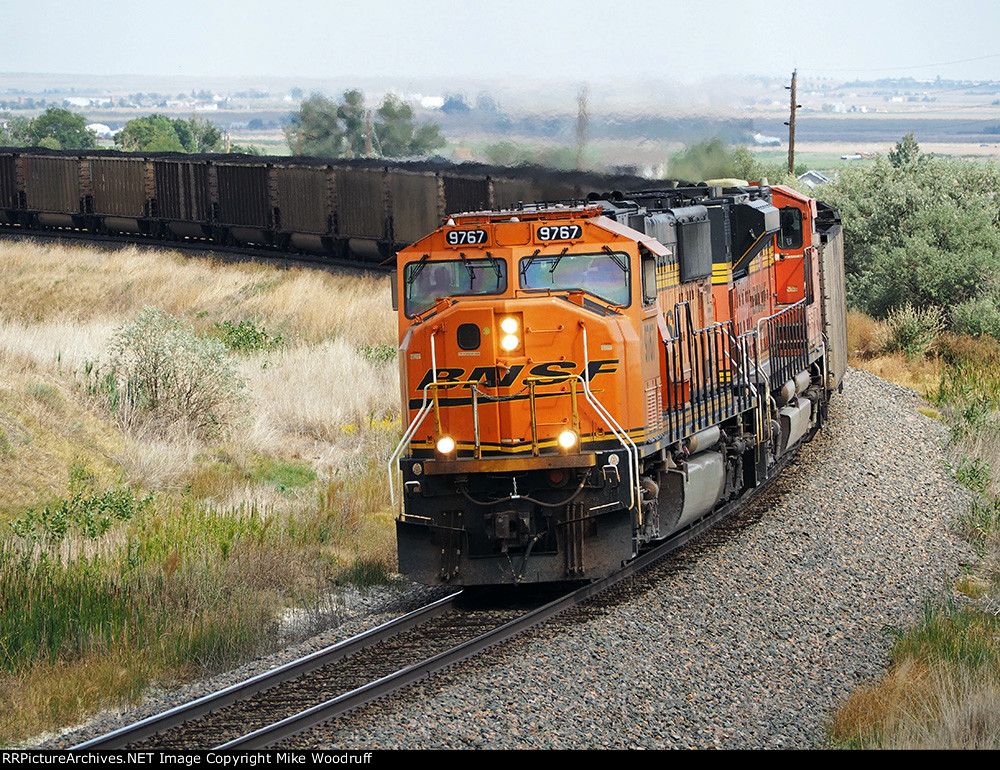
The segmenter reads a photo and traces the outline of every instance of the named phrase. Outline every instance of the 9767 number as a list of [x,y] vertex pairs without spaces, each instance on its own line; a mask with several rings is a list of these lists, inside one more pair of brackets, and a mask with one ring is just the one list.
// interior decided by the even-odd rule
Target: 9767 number
[[446,233],[446,243],[453,246],[472,245],[481,245],[488,242],[488,234],[486,230],[480,229],[469,229],[467,230],[451,230]]
[[582,229],[580,225],[538,226],[536,233],[538,239],[542,241],[567,240],[574,240],[582,237]]

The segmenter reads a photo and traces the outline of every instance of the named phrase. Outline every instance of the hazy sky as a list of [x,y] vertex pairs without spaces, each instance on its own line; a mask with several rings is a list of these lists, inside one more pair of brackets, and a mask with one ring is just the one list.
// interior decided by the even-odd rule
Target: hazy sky
[[766,74],[786,77],[796,67],[802,76],[951,78],[1000,80],[1000,4],[995,0],[834,0],[830,2],[753,2],[732,0],[599,2],[580,0],[447,0],[168,0],[154,4],[135,0],[103,0],[80,5],[58,0],[0,0],[4,30],[0,72],[336,78],[355,76],[566,79],[595,82],[636,76],[693,81],[701,76]]

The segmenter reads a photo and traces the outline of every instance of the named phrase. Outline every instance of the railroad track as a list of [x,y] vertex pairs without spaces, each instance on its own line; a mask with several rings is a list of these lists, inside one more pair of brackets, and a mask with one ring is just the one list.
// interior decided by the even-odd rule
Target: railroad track
[[253,750],[270,747],[483,652],[605,592],[662,559],[711,528],[719,520],[751,503],[769,484],[703,518],[628,564],[619,573],[527,608],[489,608],[470,602],[466,593],[459,592],[353,638],[207,696],[72,747],[78,750],[132,749],[137,750],[174,749]]
[[110,250],[124,249],[132,246],[160,251],[175,251],[198,257],[210,257],[232,262],[260,262],[284,268],[300,267],[358,274],[387,274],[392,269],[389,265],[352,258],[348,255],[338,257],[305,253],[283,252],[273,248],[245,245],[229,245],[196,238],[163,241],[136,234],[106,235],[68,228],[56,230],[34,230],[29,228],[0,225],[0,239],[14,241],[28,240],[46,243],[68,243]]

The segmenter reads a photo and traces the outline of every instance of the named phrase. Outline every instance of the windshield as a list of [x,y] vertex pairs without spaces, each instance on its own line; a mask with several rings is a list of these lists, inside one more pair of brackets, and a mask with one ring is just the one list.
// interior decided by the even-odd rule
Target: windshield
[[525,257],[520,263],[520,285],[523,290],[582,290],[601,298],[612,304],[626,306],[630,305],[630,278],[627,255],[620,252],[607,252],[595,254],[567,254]]
[[405,313],[412,317],[432,307],[439,298],[458,296],[502,294],[507,290],[507,264],[502,259],[464,259],[445,261],[430,261],[424,260],[406,265],[404,273],[405,283]]

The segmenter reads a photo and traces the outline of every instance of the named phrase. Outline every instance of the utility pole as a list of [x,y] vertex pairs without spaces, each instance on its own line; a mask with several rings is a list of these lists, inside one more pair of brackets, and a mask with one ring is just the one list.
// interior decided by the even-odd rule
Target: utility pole
[[795,120],[797,108],[801,106],[797,104],[796,88],[797,70],[793,70],[791,82],[790,86],[785,88],[790,90],[790,120],[786,123],[789,127],[788,174],[794,174],[794,156],[795,134]]

